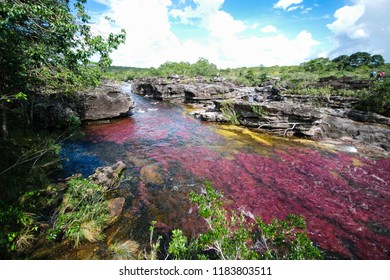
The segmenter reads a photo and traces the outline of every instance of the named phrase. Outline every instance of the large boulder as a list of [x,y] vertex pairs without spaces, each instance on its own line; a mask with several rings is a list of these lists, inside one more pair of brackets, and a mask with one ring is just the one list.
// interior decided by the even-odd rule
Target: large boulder
[[82,120],[92,120],[109,119],[128,115],[132,108],[134,108],[134,103],[129,95],[123,92],[118,86],[114,85],[103,85],[103,86],[90,91],[85,92],[81,96],[84,105],[80,116]]
[[67,126],[72,119],[77,118],[82,121],[108,119],[115,118],[128,115],[135,106],[133,101],[130,96],[122,91],[118,85],[110,84],[106,83],[100,87],[72,95],[60,94],[62,93],[48,95],[42,94],[37,94],[34,99],[30,100],[33,111],[33,121],[35,125],[44,128],[63,126]]

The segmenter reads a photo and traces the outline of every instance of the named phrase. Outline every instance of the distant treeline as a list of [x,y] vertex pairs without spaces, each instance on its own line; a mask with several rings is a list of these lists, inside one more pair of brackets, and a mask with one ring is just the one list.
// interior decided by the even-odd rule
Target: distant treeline
[[201,76],[207,78],[219,77],[240,84],[248,86],[255,86],[273,77],[278,77],[287,85],[295,85],[299,83],[307,84],[316,81],[320,78],[326,76],[334,76],[338,77],[347,76],[355,77],[357,79],[364,79],[369,78],[369,72],[373,69],[389,72],[390,68],[390,64],[385,64],[384,58],[380,55],[376,54],[372,55],[366,52],[358,52],[351,55],[342,55],[333,59],[325,58],[318,58],[293,66],[272,66],[266,67],[262,65],[255,67],[247,67],[220,69],[214,64],[204,58],[200,58],[196,63],[180,62],[166,62],[157,68],[117,67],[119,66],[113,66],[107,69],[105,74],[107,77],[119,80],[129,81],[144,77],[159,77],[182,76],[185,78],[189,78]]

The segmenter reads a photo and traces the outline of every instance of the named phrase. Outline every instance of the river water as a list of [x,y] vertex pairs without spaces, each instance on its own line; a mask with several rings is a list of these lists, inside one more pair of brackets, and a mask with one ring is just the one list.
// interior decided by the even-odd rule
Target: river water
[[310,238],[327,253],[329,258],[366,259],[390,259],[390,158],[371,158],[354,153],[355,148],[346,146],[333,146],[307,140],[276,137],[256,133],[242,127],[203,123],[189,115],[190,109],[183,106],[159,102],[132,94],[129,86],[123,88],[137,102],[133,116],[106,124],[96,124],[85,127],[83,139],[65,143],[62,152],[62,161],[66,174],[81,173],[85,176],[90,175],[96,167],[112,164],[119,160],[126,162],[125,180],[115,194],[126,198],[126,204],[120,219],[107,230],[107,237],[103,245],[94,248],[90,255],[77,256],[81,258],[110,258],[104,251],[106,244],[128,240],[135,240],[140,243],[148,241],[148,229],[151,221],[156,220],[160,231],[181,228],[189,235],[203,229],[188,198],[189,191],[199,192],[206,180],[223,193],[225,206],[230,209],[261,216],[264,220],[269,221],[273,218],[283,218],[290,214],[302,215],[306,219]]

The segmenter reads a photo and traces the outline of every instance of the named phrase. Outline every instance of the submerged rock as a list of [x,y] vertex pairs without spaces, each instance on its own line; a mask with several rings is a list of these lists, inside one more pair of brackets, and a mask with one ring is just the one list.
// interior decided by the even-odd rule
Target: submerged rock
[[145,183],[149,183],[153,184],[160,185],[164,184],[165,180],[165,176],[161,164],[154,163],[154,164],[147,165],[142,168],[140,172],[141,178]]
[[125,202],[125,198],[123,197],[120,197],[109,200],[108,202],[107,202],[110,213],[109,214],[109,219],[107,225],[109,225],[113,223],[118,219],[121,214],[122,213]]
[[126,165],[122,161],[118,161],[118,162],[111,166],[101,167],[97,168],[94,173],[88,177],[88,180],[92,182],[93,183],[104,186],[106,189],[110,189],[116,187],[120,179],[120,176],[122,172],[126,167]]

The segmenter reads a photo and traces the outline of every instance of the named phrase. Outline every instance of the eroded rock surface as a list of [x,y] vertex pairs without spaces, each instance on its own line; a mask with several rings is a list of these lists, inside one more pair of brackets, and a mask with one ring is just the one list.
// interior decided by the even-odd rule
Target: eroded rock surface
[[135,106],[134,102],[129,95],[123,92],[118,85],[106,83],[100,87],[73,95],[57,94],[53,94],[48,96],[43,94],[41,95],[38,94],[36,98],[30,101],[33,108],[33,118],[34,124],[42,128],[46,128],[62,126],[67,126],[72,118],[77,118],[83,121],[87,121],[108,119],[126,116],[132,113],[130,112]]
[[126,167],[126,166],[122,161],[118,161],[118,162],[111,166],[101,167],[97,168],[94,173],[88,177],[88,180],[92,182],[93,183],[100,185],[108,189],[115,187],[118,183],[120,179],[120,176],[122,172]]
[[[231,116],[227,115],[224,109],[226,105],[225,100],[231,100],[229,111],[235,116],[235,123],[255,129],[269,131],[278,135],[303,137],[313,139],[346,139],[390,150],[390,119],[373,113],[354,110],[354,106],[358,103],[359,99],[352,97],[345,97],[329,95],[320,96],[285,94],[286,89],[278,85],[277,79],[273,79],[255,87],[241,87],[226,81],[215,82],[197,80],[190,82],[184,82],[179,79],[168,80],[160,78],[152,78],[137,81],[133,83],[132,89],[134,93],[165,101],[195,104],[203,104],[202,108],[191,113],[202,121],[219,122],[231,122]],[[367,88],[370,84],[370,80],[357,81],[347,77],[340,78],[332,77],[322,78],[315,86],[320,87],[328,86],[330,90],[343,89],[358,89]]]

